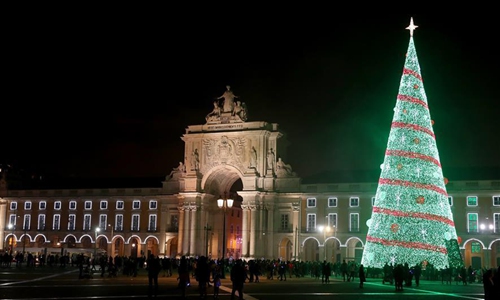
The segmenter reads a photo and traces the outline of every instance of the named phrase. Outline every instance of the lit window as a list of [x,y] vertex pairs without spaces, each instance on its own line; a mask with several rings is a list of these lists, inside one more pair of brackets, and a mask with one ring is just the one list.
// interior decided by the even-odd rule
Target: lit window
[[11,202],[10,205],[10,210],[17,210],[17,202]]
[[104,201],[100,201],[100,209],[102,210],[106,210],[108,207],[108,201],[102,200]]
[[469,213],[468,216],[468,232],[478,232],[478,214],[476,213]]
[[69,209],[72,210],[76,210],[77,206],[77,202],[75,201],[70,201],[69,204]]
[[359,214],[357,213],[351,213],[350,216],[350,231],[353,232],[358,232],[359,230]]
[[468,196],[467,199],[467,206],[476,206],[478,205],[477,200],[477,196]]
[[471,253],[480,253],[481,251],[481,246],[479,242],[472,242],[471,245]]
[[330,197],[332,198],[328,198],[328,207],[337,207],[337,198],[335,197]]
[[139,231],[139,227],[140,215],[138,214],[134,214],[133,216],[132,214],[131,230],[134,231]]
[[119,231],[123,231],[123,216],[122,214],[118,214],[117,216],[116,214],[116,229],[114,230]]
[[331,213],[327,215],[328,219],[328,226],[331,227],[337,227],[337,213]]
[[45,230],[45,214],[40,214],[38,217],[38,226],[37,230]]
[[359,205],[359,198],[357,197],[351,197],[350,200],[350,207],[358,207]]
[[289,220],[288,222],[289,216],[288,214],[281,214],[281,230],[285,231],[288,230],[288,226]]
[[140,209],[140,201],[138,200],[134,200],[133,203],[133,207],[131,208],[136,209]]
[[116,209],[119,210],[123,210],[124,208],[124,201],[119,200],[119,201],[116,202]]
[[31,201],[26,201],[24,207],[25,210],[31,210],[32,206],[32,205]]
[[75,230],[76,215],[74,214],[70,214],[68,217],[68,230],[72,230],[71,231]]
[[156,227],[157,215],[155,214],[150,214],[149,216],[148,231],[156,231]]
[[500,196],[493,196],[493,205],[496,206],[500,206]]
[[157,209],[157,201],[153,200],[152,199],[149,203],[149,209]]
[[85,210],[91,210],[92,208],[92,201],[85,201],[85,205],[84,203]]
[[316,229],[316,214],[307,214],[307,231],[315,231]]
[[54,210],[61,210],[61,201],[55,201],[54,204]]
[[45,210],[46,208],[46,201],[40,201],[39,204],[39,210]]
[[54,215],[53,216],[53,230],[60,230],[60,214],[56,214]]
[[316,207],[316,198],[308,198],[307,201],[307,207]]
[[91,216],[90,214],[86,214],[84,215],[83,230],[87,231],[90,230],[91,230]]

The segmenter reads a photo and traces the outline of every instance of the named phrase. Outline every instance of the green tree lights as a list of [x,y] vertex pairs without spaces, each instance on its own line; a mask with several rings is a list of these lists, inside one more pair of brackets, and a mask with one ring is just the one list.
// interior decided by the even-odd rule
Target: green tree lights
[[[412,20],[409,27],[411,35],[393,117],[384,161],[381,167],[381,173],[371,219],[366,223],[369,227],[362,259],[363,266],[382,268],[385,263],[400,264],[407,263],[411,266],[426,261],[438,268],[455,265],[449,257],[449,249],[457,249],[452,246],[452,240],[458,240],[449,203],[436,142],[424,87],[413,39],[413,31],[416,27]],[[453,261],[461,258],[453,251]]]

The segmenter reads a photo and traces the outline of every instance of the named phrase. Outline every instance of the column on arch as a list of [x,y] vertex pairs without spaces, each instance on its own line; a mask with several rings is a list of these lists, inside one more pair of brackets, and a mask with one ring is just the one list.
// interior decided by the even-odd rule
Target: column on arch
[[247,205],[242,205],[242,248],[241,253],[242,251],[242,257],[249,257],[249,237],[250,227],[248,223],[249,221],[248,214],[249,216],[249,209]]
[[197,228],[197,218],[196,216],[197,212],[197,208],[195,205],[191,205],[190,208],[190,238],[189,249],[189,253],[191,256],[196,255],[202,255],[199,253],[197,253],[197,247],[196,249],[197,241],[199,239],[196,228]]
[[190,207],[185,202],[184,207],[184,214],[183,231],[182,229],[183,235],[182,251],[181,254],[184,255],[189,254],[190,231]]
[[292,222],[294,238],[293,245],[293,257],[297,260],[299,259],[300,245],[299,235],[300,229],[300,217],[299,219],[300,206],[299,202],[292,204]]
[[185,228],[184,224],[185,216],[185,210],[184,206],[180,206],[178,207],[179,211],[179,220],[178,237],[177,254],[182,256],[185,252],[183,248],[185,236]]
[[249,253],[250,257],[251,257],[255,258],[256,250],[256,237],[257,227],[256,229],[257,221],[257,207],[255,204],[250,206],[251,229],[250,232],[250,248]]

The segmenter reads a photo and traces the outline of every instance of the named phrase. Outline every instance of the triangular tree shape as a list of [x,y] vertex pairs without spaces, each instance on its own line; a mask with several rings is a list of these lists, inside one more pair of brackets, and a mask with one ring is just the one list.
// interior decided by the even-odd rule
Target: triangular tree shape
[[431,118],[413,38],[413,19],[409,27],[411,35],[393,117],[386,150],[371,217],[367,223],[369,227],[361,263],[366,267],[382,268],[386,262],[394,265],[407,263],[410,267],[425,261],[440,269],[450,265],[447,241],[457,238],[456,231],[446,189]]

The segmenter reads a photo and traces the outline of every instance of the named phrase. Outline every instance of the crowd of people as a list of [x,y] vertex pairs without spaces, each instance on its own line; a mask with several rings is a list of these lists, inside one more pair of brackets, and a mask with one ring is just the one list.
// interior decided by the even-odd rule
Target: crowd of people
[[382,269],[366,267],[353,261],[345,261],[333,263],[325,261],[287,261],[276,259],[245,260],[237,259],[216,260],[205,257],[188,257],[174,258],[160,257],[150,254],[147,258],[143,255],[138,257],[114,256],[101,255],[93,259],[82,254],[74,255],[43,255],[21,254],[11,255],[3,253],[2,266],[19,266],[23,264],[29,267],[40,266],[58,267],[76,266],[80,269],[79,278],[91,277],[95,273],[100,273],[100,276],[116,277],[118,273],[127,276],[137,276],[138,270],[144,269],[148,270],[149,288],[149,295],[156,295],[158,291],[158,276],[168,277],[176,276],[183,296],[185,296],[186,289],[193,281],[197,282],[201,298],[207,298],[207,287],[213,287],[213,297],[218,298],[221,279],[225,274],[229,274],[233,285],[232,298],[243,293],[244,282],[253,282],[258,283],[263,276],[269,280],[275,280],[285,281],[289,278],[310,277],[320,280],[325,284],[330,283],[330,276],[345,282],[353,282],[356,278],[361,289],[367,278],[377,278],[384,283],[394,284],[397,291],[413,285],[420,287],[420,279],[439,281],[443,284],[465,285],[475,283],[483,284],[485,292],[485,299],[497,299],[500,287],[500,268],[496,269],[487,268],[474,270],[472,266],[455,268],[447,267],[442,269],[438,269],[429,264],[425,265],[392,264],[386,263]]

